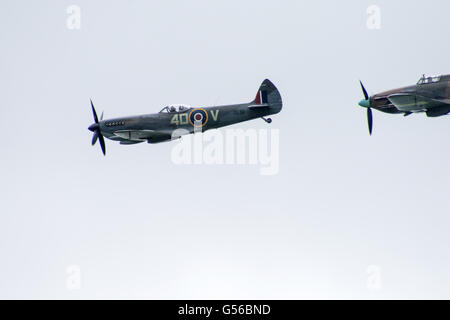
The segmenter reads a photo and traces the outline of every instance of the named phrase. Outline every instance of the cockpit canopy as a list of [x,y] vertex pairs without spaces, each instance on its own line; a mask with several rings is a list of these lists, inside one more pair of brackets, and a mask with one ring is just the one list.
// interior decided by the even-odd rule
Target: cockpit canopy
[[158,113],[171,113],[182,112],[187,110],[191,108],[191,106],[185,105],[170,105],[165,107]]
[[441,80],[441,76],[427,76],[423,75],[419,80],[417,83],[417,85],[428,84],[432,83],[436,83],[440,81]]

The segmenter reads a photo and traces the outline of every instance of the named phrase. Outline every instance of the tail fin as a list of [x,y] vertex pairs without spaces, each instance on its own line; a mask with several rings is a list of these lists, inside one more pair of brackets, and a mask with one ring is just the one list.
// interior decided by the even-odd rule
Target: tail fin
[[255,99],[250,103],[252,104],[248,107],[252,109],[261,108],[268,108],[273,109],[273,113],[278,113],[282,108],[282,101],[281,96],[278,90],[270,80],[265,79],[262,83],[257,93]]

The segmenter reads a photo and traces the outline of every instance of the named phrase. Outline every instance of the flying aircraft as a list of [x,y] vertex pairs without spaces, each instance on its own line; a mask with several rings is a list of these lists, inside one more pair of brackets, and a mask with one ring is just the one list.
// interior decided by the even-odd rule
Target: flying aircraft
[[[268,123],[272,123],[271,119],[266,117],[280,112],[282,108],[282,100],[279,92],[270,80],[266,79],[262,83],[257,92],[255,99],[248,103],[218,106],[202,107],[191,107],[183,105],[175,106],[166,106],[159,113],[144,115],[125,117],[103,120],[103,112],[99,120],[91,99],[91,106],[95,122],[87,128],[94,133],[92,141],[92,146],[99,140],[102,152],[106,155],[106,149],[104,137],[114,141],[118,141],[122,144],[127,145],[145,142],[152,143],[158,143],[181,137],[172,135],[176,129],[183,129],[181,134],[188,134],[200,131],[204,131],[258,118],[261,118]],[[181,133],[178,130],[175,134]]]
[[416,85],[409,86],[379,93],[369,97],[368,93],[360,80],[360,84],[365,98],[358,103],[362,107],[367,108],[367,114],[369,133],[372,134],[373,128],[373,121],[372,108],[386,113],[395,114],[402,114],[407,117],[413,113],[424,113],[429,117],[439,117],[450,113],[450,75],[434,76],[427,76],[423,75],[419,80]]

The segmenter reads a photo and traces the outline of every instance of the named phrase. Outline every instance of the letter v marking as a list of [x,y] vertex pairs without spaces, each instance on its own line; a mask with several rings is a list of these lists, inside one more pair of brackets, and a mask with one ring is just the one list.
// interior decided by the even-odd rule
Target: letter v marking
[[[214,121],[217,121],[218,117],[218,114],[220,110],[216,109],[218,110],[213,110],[210,111],[212,117]],[[214,111],[215,111],[215,115],[214,112]]]

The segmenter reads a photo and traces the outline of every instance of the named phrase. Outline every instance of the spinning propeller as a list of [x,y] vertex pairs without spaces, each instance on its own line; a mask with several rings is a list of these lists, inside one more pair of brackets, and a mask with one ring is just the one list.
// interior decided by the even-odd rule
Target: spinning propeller
[[365,99],[361,100],[359,103],[360,106],[363,107],[367,108],[367,114],[368,126],[370,135],[372,135],[373,127],[373,118],[370,100],[370,98],[366,90],[361,81],[360,82],[361,88],[363,92],[364,96]]
[[[100,140],[100,144],[102,151],[104,155],[106,154],[106,150],[104,138],[101,132],[97,115],[96,111],[93,104],[92,100],[90,100],[93,113],[95,123],[88,127],[88,129],[94,133],[92,141],[92,145],[96,145],[94,144],[99,140]],[[101,121],[103,118],[103,111],[100,118]]]

